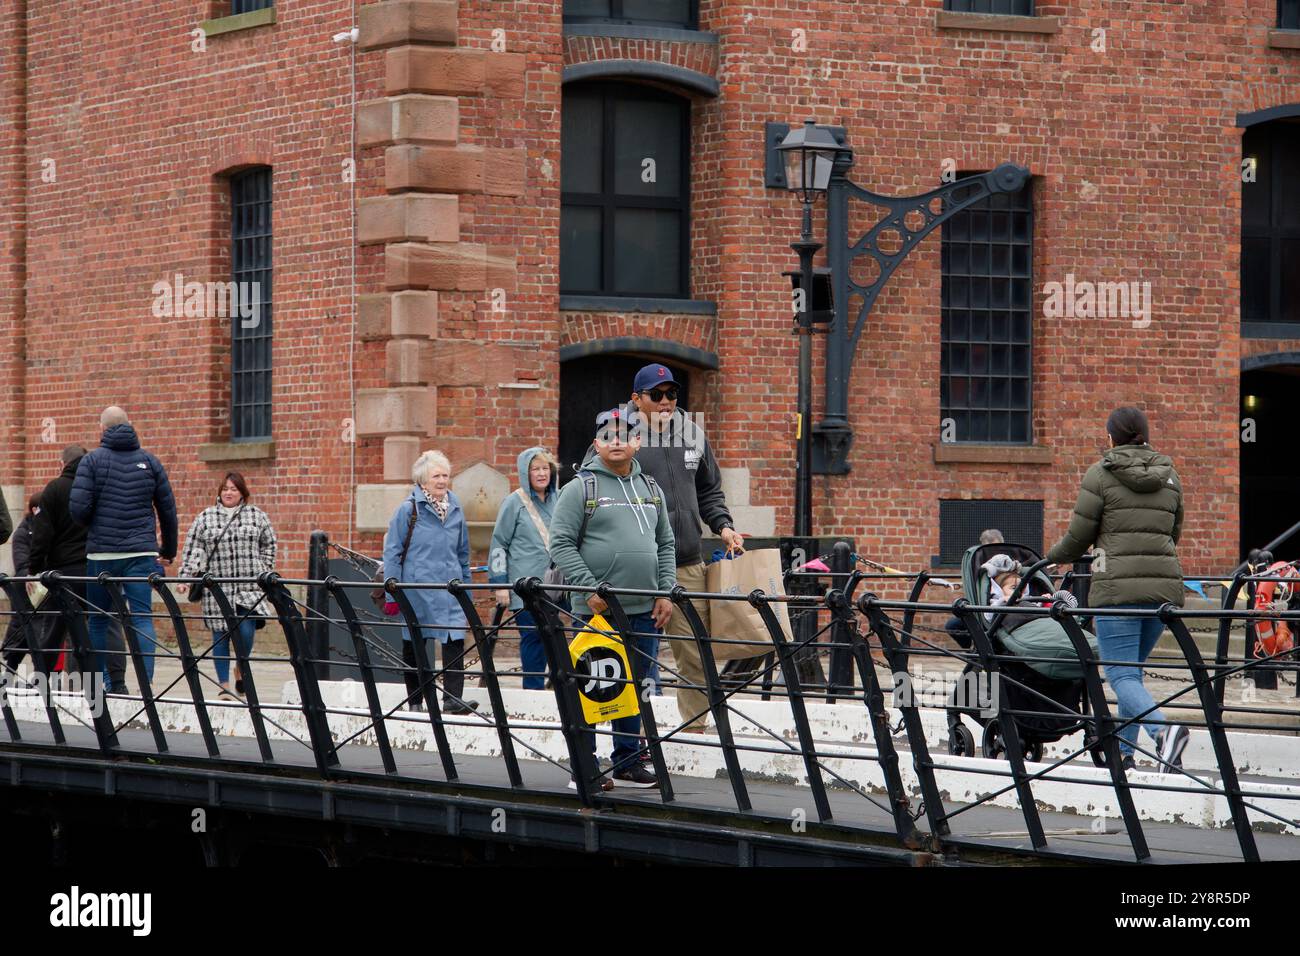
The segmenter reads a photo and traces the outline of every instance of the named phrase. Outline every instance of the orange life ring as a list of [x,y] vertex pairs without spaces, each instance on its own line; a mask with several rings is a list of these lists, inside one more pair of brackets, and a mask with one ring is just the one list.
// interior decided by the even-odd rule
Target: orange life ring
[[[1292,564],[1278,561],[1269,566],[1261,576],[1298,579],[1294,584],[1289,581],[1273,581],[1261,582],[1256,589],[1255,611],[1286,610],[1292,596],[1300,585],[1300,573]],[[1295,645],[1291,630],[1286,621],[1261,619],[1255,622],[1256,642],[1254,653],[1257,658],[1269,657],[1291,650]]]

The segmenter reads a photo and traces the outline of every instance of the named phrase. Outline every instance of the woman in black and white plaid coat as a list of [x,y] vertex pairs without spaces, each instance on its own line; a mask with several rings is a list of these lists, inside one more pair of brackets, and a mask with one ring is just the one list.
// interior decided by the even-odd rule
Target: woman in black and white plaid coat
[[[254,578],[264,571],[274,570],[277,542],[269,517],[263,511],[249,503],[250,494],[243,475],[230,471],[223,479],[217,503],[201,512],[195,519],[186,537],[179,577],[199,577],[208,572],[217,578]],[[245,656],[251,653],[255,628],[261,625],[260,616],[267,613],[263,591],[251,580],[248,584],[228,584],[221,587],[241,620],[237,633],[238,649]],[[213,659],[221,689],[220,697],[229,698],[242,693],[242,680],[237,675],[235,695],[229,689],[229,659],[232,651],[225,631],[226,625],[211,591],[206,591],[201,600],[206,625],[213,633]],[[180,584],[177,590],[184,594],[189,586]]]

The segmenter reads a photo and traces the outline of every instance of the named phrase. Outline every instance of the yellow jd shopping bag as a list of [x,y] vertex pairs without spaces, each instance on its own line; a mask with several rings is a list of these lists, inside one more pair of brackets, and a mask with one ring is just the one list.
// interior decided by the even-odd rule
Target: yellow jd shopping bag
[[578,689],[585,719],[590,723],[595,724],[639,714],[638,701],[628,657],[618,632],[600,615],[595,615],[569,645],[570,652],[575,671],[580,675],[589,675],[585,682],[580,676]]

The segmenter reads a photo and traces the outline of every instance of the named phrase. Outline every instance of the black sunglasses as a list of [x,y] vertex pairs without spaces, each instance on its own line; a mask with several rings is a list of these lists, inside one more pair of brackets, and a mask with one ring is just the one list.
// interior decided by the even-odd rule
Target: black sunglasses
[[644,393],[650,398],[650,400],[657,403],[667,397],[669,400],[676,401],[678,397],[678,388],[675,386],[667,386],[660,388],[656,388],[649,390]]

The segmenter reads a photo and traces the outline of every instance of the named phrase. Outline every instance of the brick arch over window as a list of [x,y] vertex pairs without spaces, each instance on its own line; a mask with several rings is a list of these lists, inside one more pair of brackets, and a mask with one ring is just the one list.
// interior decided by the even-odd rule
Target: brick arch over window
[[[599,354],[618,351],[638,351],[648,355],[669,355],[700,369],[716,370],[719,366],[716,350],[716,320],[714,316],[626,314],[567,312],[563,314],[560,355],[561,362],[568,356]],[[644,349],[629,350],[613,344],[633,339],[647,345]]]
[[644,356],[648,359],[687,365],[703,370],[714,371],[719,368],[719,360],[716,353],[694,347],[647,336],[622,336],[561,346],[558,358],[562,363],[576,359],[611,354]]
[[674,64],[636,59],[607,59],[573,64],[564,66],[562,82],[566,84],[587,80],[604,79],[642,80],[679,89],[683,92],[715,97],[720,94],[720,85],[715,77],[699,71]]
[[1300,118],[1300,103],[1279,105],[1244,113],[1237,113],[1237,125],[1240,129],[1280,119]]
[[1300,351],[1290,350],[1286,351],[1270,352],[1243,357],[1240,364],[1242,372],[1282,366],[1300,366]]

